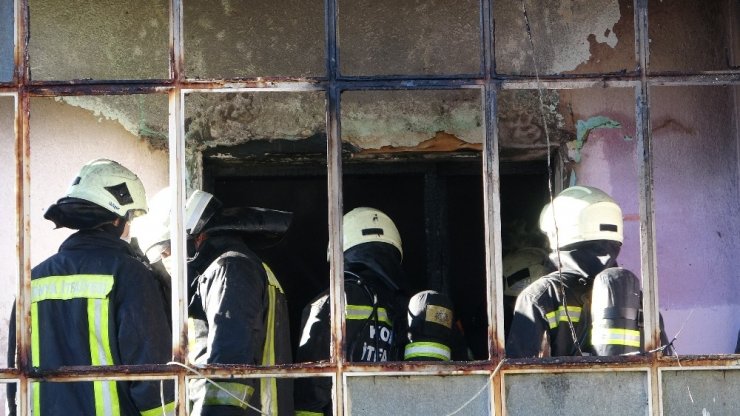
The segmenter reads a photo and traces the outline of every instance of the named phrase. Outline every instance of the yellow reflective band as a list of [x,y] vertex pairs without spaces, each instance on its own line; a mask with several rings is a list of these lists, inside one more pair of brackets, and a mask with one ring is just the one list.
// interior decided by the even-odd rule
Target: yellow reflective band
[[203,402],[203,406],[214,405],[223,405],[236,406],[244,409],[248,406],[244,403],[248,403],[254,391],[252,387],[244,384],[231,382],[218,382],[220,387],[228,391],[231,395],[215,386],[209,383],[205,385],[205,394]]
[[115,278],[111,275],[70,275],[68,276],[51,276],[38,279],[32,280],[31,285],[31,294],[32,302],[38,302],[46,300],[67,300],[81,298],[95,298],[99,299],[106,298],[111,291]]
[[[38,303],[31,303],[31,318],[32,324],[31,331],[32,345],[31,349],[32,357],[32,366],[36,367],[40,366],[40,350],[39,334],[38,309]],[[31,392],[33,403],[33,410],[37,415],[41,414],[40,401],[40,383],[36,382],[31,382]]]
[[140,412],[141,416],[175,416],[175,402],[172,402],[165,405],[164,408],[161,406],[155,408]]
[[637,330],[633,330],[621,328],[608,328],[598,327],[592,329],[592,345],[621,345],[635,347],[640,347],[640,332]]
[[[373,308],[372,306],[360,305],[351,305],[347,304],[345,314],[347,320],[362,320],[367,319],[371,316]],[[388,316],[387,312],[385,308],[377,308],[378,316],[378,321],[384,323],[389,326],[393,326]]]
[[568,322],[568,315],[570,316],[570,320],[574,323],[579,323],[582,310],[582,307],[574,306],[568,306],[567,309],[568,313],[567,316],[565,310],[561,305],[557,310],[546,314],[546,318],[549,324],[550,329],[554,329],[558,326],[559,322]]
[[405,350],[404,359],[421,358],[426,358],[437,359],[446,361],[450,360],[451,354],[450,348],[444,344],[433,342],[413,342],[406,345]]
[[[276,308],[276,290],[282,290],[274,274],[268,266],[262,263],[268,277],[268,313],[266,325],[266,332],[263,350],[262,365],[275,365],[275,330]],[[260,381],[260,393],[261,409],[269,414],[278,415],[277,384],[277,380],[274,378],[262,378]]]
[[[96,366],[105,365],[113,365],[113,361],[109,343],[108,322],[108,307],[109,303],[107,299],[88,299],[87,314],[89,343],[91,360],[91,364]],[[96,415],[99,416],[118,415],[120,412],[119,400],[117,390],[117,385],[115,381],[93,381]]]
[[294,414],[296,416],[322,416],[325,415],[321,412],[316,412],[301,410],[296,410]]

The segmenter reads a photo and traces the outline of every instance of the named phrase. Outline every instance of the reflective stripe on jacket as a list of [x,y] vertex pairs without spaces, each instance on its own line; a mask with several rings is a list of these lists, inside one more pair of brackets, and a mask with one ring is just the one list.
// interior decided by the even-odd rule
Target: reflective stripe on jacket
[[[292,358],[288,321],[287,302],[283,291],[273,272],[238,238],[223,235],[210,237],[190,265],[191,271],[197,274],[197,291],[190,304],[189,313],[190,360],[196,364],[229,364],[272,365],[290,363]],[[293,415],[292,379],[263,378],[253,379],[215,381],[229,393],[203,380],[193,379],[188,386],[193,407],[191,415],[245,415],[258,414],[255,410],[249,408],[245,403],[272,415]]]
[[[32,269],[31,289],[31,362],[33,367],[47,370],[67,366],[165,364],[171,356],[170,327],[166,317],[164,302],[153,273],[133,255],[127,242],[103,231],[90,230],[74,233],[61,246],[59,252]],[[160,414],[164,411],[174,414],[174,391],[172,382],[164,383],[165,404],[160,401],[160,381],[101,381],[61,383],[35,382],[31,384],[31,396],[34,415],[76,414],[95,415],[145,415]],[[15,320],[11,319],[11,333],[15,333]],[[12,341],[9,348],[13,351],[16,343]]]

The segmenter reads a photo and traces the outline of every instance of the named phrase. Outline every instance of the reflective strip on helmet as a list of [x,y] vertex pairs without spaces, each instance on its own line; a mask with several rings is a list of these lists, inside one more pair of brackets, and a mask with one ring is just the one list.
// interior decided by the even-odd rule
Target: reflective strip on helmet
[[141,416],[175,416],[175,402],[171,402],[163,406],[159,406],[145,411],[140,412]]
[[641,331],[621,328],[611,328],[597,327],[592,329],[592,345],[622,345],[640,348],[640,332]]
[[579,323],[582,310],[582,307],[574,306],[567,306],[567,315],[564,308],[561,305],[557,310],[550,312],[546,314],[546,318],[549,324],[550,329],[554,329],[558,326],[559,322],[568,322],[568,316],[570,316],[570,320],[574,323]]
[[[365,305],[353,305],[347,304],[345,314],[347,320],[361,320],[368,319],[372,315],[373,307]],[[378,317],[378,321],[383,323],[389,326],[393,326],[388,316],[386,309],[378,306],[377,311]]]
[[414,358],[427,358],[446,361],[450,360],[451,356],[451,352],[449,347],[443,344],[434,342],[413,342],[406,345],[405,349],[404,358],[406,360]]
[[[108,310],[109,303],[107,299],[88,299],[87,315],[88,321],[88,330],[91,360],[91,364],[95,366],[104,365],[114,365],[109,343]],[[94,381],[93,386],[95,401],[96,416],[101,416],[116,415],[120,414],[120,408],[116,381]]]
[[82,275],[52,276],[32,280],[31,285],[31,292],[32,302],[38,302],[46,300],[69,300],[79,298],[85,298],[89,299],[93,298],[100,299],[106,298],[112,289],[114,279],[112,275]]
[[301,410],[296,410],[294,415],[297,416],[322,416],[325,414],[322,412],[316,412]]
[[230,382],[217,382],[221,388],[209,383],[205,385],[205,393],[203,402],[203,406],[216,405],[222,405],[235,406],[246,410],[249,401],[254,391],[254,388],[245,384]]
[[[282,290],[277,279],[272,271],[267,265],[263,263],[263,267],[268,277],[268,312],[266,326],[266,332],[263,350],[262,365],[268,366],[276,364],[275,354],[276,296],[276,290]],[[278,415],[277,387],[277,380],[273,377],[260,379],[261,409],[269,414]]]

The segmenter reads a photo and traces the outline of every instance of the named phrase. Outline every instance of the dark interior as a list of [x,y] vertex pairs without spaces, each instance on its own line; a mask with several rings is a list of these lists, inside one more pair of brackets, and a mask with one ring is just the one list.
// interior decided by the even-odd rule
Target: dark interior
[[[459,326],[463,329],[469,349],[475,359],[488,359],[487,335],[483,195],[480,159],[460,161],[439,161],[404,163],[372,162],[345,163],[343,167],[343,203],[345,212],[359,206],[371,206],[386,212],[395,222],[402,237],[404,249],[403,265],[408,279],[407,288],[409,295],[428,288],[447,292],[454,302]],[[204,163],[206,189],[210,190],[228,206],[260,206],[294,212],[293,224],[285,237],[277,246],[256,251],[277,275],[288,297],[291,319],[292,340],[294,348],[299,338],[301,310],[315,297],[328,288],[327,248],[328,244],[326,167],[320,165],[286,169],[280,166],[223,165],[215,159]],[[520,224],[512,228],[535,227],[540,210],[547,199],[547,180],[545,163],[526,162],[511,165],[501,164],[501,200],[504,255],[516,234],[507,225]]]

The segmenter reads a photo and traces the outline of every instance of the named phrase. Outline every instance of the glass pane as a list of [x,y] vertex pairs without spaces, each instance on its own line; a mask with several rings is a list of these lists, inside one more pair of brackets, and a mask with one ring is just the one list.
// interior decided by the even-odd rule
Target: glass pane
[[[487,359],[487,337],[484,229],[481,158],[483,131],[481,92],[477,89],[460,90],[368,91],[345,91],[342,95],[341,119],[343,147],[344,258],[348,311],[346,354],[351,361],[450,360]],[[366,294],[367,290],[378,295],[378,313],[388,319],[373,326],[362,312],[371,307]],[[440,322],[432,321],[428,326],[440,329],[439,335],[417,332],[425,310],[440,312]],[[424,341],[442,345],[445,351],[417,355],[414,348]],[[410,332],[403,328],[408,324],[406,310],[410,297],[415,313]],[[427,296],[421,293],[429,289],[438,293]],[[382,337],[391,331],[393,335],[388,340]]]
[[[632,71],[636,69],[634,49],[633,5],[631,0],[580,0],[564,2],[555,0],[539,1],[504,0],[494,2],[496,72],[521,75],[584,73],[594,73]],[[525,23],[523,3],[526,8],[530,31]],[[532,42],[534,46],[535,65],[533,61]]]
[[[622,372],[610,371],[595,373],[529,374],[506,374],[504,378],[506,415],[523,415],[542,414],[544,409],[557,409],[556,414],[581,415],[609,414],[630,415],[650,415],[647,373],[643,372]],[[606,390],[610,394],[604,394]]]
[[325,75],[324,18],[324,3],[319,0],[304,1],[298,0],[279,0],[267,2],[212,2],[200,0],[184,2],[184,37],[186,74],[188,78],[226,78],[272,76],[315,77]]
[[[266,271],[271,269],[284,294],[276,293],[275,330],[276,363],[288,363],[301,337],[301,310],[328,285],[326,159],[325,92],[295,92],[190,93],[185,96],[186,122],[186,144],[189,172],[189,193],[197,189],[212,193],[221,203],[226,229],[215,234],[210,243],[196,248],[198,255],[189,265],[200,275],[220,251],[215,246],[225,249],[235,244],[236,250],[267,266],[234,276],[227,274],[223,281],[247,287],[263,286]],[[233,333],[245,333],[244,342],[255,342],[257,354],[245,354],[242,349],[229,353],[227,344],[221,354],[191,347],[190,361],[196,364],[214,363],[235,364],[271,364],[262,360],[262,340],[252,338],[246,327],[267,325],[253,316],[274,303],[265,304],[260,294],[248,299],[242,290],[226,290],[223,303],[204,302],[214,289],[198,284],[199,292],[190,303],[199,306],[208,314],[216,314],[232,300],[247,307],[235,313],[243,313],[245,317],[225,326]],[[205,335],[216,336],[226,330],[221,327],[201,320],[199,333],[191,333],[191,342],[207,342]],[[304,357],[300,360],[311,361],[322,357]],[[254,211],[248,207],[261,207],[266,211]],[[286,300],[290,308],[286,311],[281,302]],[[191,308],[191,317],[197,320],[196,311]],[[206,224],[203,233],[207,232],[212,225]]]
[[439,414],[444,415],[453,414],[486,415],[491,413],[491,397],[488,376],[413,376],[399,377],[377,376],[347,377],[348,399],[348,410],[350,415],[426,415]]
[[727,370],[711,371],[707,370],[681,371],[664,370],[660,372],[662,379],[662,396],[663,414],[667,416],[675,416],[703,414],[709,415],[713,414],[728,415],[740,413],[740,399],[737,394],[740,384],[740,371]]
[[[14,196],[16,192],[16,167],[15,152],[16,142],[14,124],[15,111],[14,106],[14,96],[0,96],[0,146],[6,150],[0,153],[0,192],[7,197],[0,199],[0,235],[7,236],[0,243],[0,260],[6,267],[1,279],[0,284],[5,289],[0,300],[0,351],[7,352],[9,321],[18,286],[18,269],[16,219],[16,205]],[[0,367],[7,367],[7,355],[3,353],[0,362]]]
[[34,80],[125,79],[159,79],[168,78],[169,42],[169,4],[165,0],[128,2],[124,4],[114,1],[63,1],[29,0],[30,30],[29,53],[31,75]]
[[434,75],[477,74],[481,73],[481,51],[480,6],[478,1],[470,0],[459,1],[439,0],[423,2],[411,2],[354,0],[350,1],[339,1],[338,25],[341,74],[349,76],[376,75]]
[[14,36],[14,0],[0,0],[0,82],[6,82],[11,81],[13,76]]
[[669,340],[681,333],[674,345],[678,354],[703,354],[732,353],[735,349],[740,327],[740,305],[735,296],[740,288],[736,264],[737,254],[740,250],[740,207],[737,202],[739,192],[738,133],[736,121],[738,110],[736,96],[740,91],[737,87],[719,87],[658,87],[651,89],[651,121],[653,140],[656,227],[659,304]]
[[[588,240],[572,241],[574,229],[566,226],[574,214],[572,210],[556,210],[557,238],[548,239],[540,225],[541,213],[551,197],[556,197],[562,189],[572,186],[585,186],[597,188],[614,200],[621,210],[621,224],[616,225],[624,237],[614,264],[631,271],[640,279],[639,189],[636,160],[634,94],[633,89],[611,89],[543,90],[544,114],[536,91],[503,91],[499,96],[499,135],[501,158],[502,245],[504,280],[504,320],[507,337],[507,352],[510,356],[575,355],[577,351],[565,321],[551,329],[533,324],[557,311],[542,298],[537,301],[546,311],[544,316],[531,316],[532,302],[522,303],[515,315],[514,308],[517,297],[523,293],[527,295],[544,287],[559,287],[558,277],[542,280],[536,285],[528,286],[543,276],[555,270],[559,258],[563,266],[561,270],[574,270],[570,255],[571,247],[557,251],[552,249]],[[588,348],[592,327],[584,325],[592,320],[581,319],[573,322],[582,347]],[[591,310],[581,310],[585,305],[578,291],[567,291],[566,298],[568,305],[591,315]],[[542,346],[541,339],[544,333],[555,338],[562,330],[568,334],[566,344],[561,340],[556,345]],[[550,140],[552,161],[550,174],[547,165],[547,136]],[[577,271],[574,275],[587,275],[592,279],[603,269],[603,265],[591,273]],[[563,301],[557,296],[547,298],[557,306]],[[586,260],[580,257],[576,262],[581,268]],[[553,184],[553,194],[548,191],[548,180]]]
[[651,72],[668,71],[696,71],[737,69],[740,57],[740,5],[733,1],[714,0],[695,2],[685,0],[666,2],[658,0],[650,0],[648,7],[650,47],[650,57],[649,68]]
[[[168,97],[164,95],[129,95],[125,96],[86,96],[31,99],[30,164],[31,259],[34,294],[63,291],[70,301],[37,295],[32,331],[39,333],[39,368],[50,369],[71,365],[145,364],[168,362],[171,356],[170,327],[167,318],[170,306],[165,302],[169,278],[149,272],[131,255],[136,254],[126,241],[125,215],[138,214],[148,196],[168,183]],[[110,334],[111,343],[91,344],[91,333],[106,333]],[[131,178],[130,172],[136,173],[141,183]],[[89,162],[106,158],[120,164],[108,161]],[[87,300],[96,307],[87,309]],[[65,344],[56,343],[56,339],[65,339]],[[90,348],[102,354],[90,354]],[[118,300],[108,304],[109,297]]]

